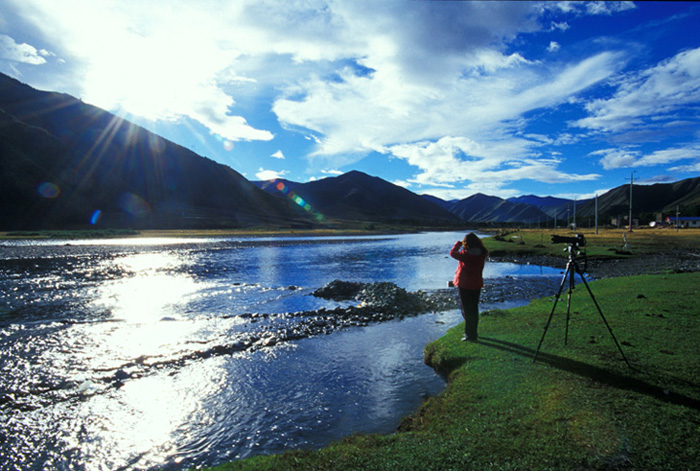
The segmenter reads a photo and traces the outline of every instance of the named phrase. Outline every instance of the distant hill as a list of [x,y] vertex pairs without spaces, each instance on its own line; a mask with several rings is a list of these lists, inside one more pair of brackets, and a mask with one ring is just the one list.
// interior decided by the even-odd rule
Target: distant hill
[[[423,197],[449,210],[466,222],[520,224],[549,223],[555,217],[560,221],[572,221],[575,215],[579,224],[584,224],[595,216],[595,199],[575,200],[527,195],[504,200],[498,197],[477,194],[456,202],[450,202],[428,195]],[[633,217],[645,224],[655,219],[657,212],[675,216],[676,207],[684,216],[700,216],[700,176],[672,183],[645,185],[633,185]],[[612,219],[620,217],[626,219],[629,213],[629,185],[622,185],[598,197],[598,216],[601,224],[609,224]]]
[[284,180],[276,180],[272,182],[254,182],[259,187],[281,196],[277,184],[281,182],[310,205],[312,211],[318,212],[329,218],[358,221],[446,225],[460,224],[460,219],[450,212],[436,204],[421,197],[402,187],[395,185],[384,180],[358,171],[352,171],[342,175],[305,183],[297,183]]
[[[677,206],[684,216],[700,216],[700,176],[672,183],[661,183],[650,185],[633,185],[632,194],[633,217],[641,217],[648,220],[652,219],[652,213],[659,212],[675,215]],[[629,185],[622,185],[601,195],[598,199],[598,213],[608,217],[627,216],[629,212],[629,205],[630,189]],[[589,200],[577,205],[577,214],[583,217],[592,217],[595,213],[595,200]]]
[[452,205],[458,201],[459,200],[453,200],[447,201],[437,197],[430,195],[426,194],[422,194],[421,197],[445,209],[449,210],[449,209]]
[[235,170],[207,159],[112,114],[64,94],[38,91],[0,73],[0,229],[74,228],[87,226],[172,228],[191,227],[237,227],[255,225],[293,226],[310,224],[310,218],[289,202],[275,198],[257,188]]
[[496,223],[532,223],[545,222],[551,218],[538,208],[532,205],[524,203],[514,203],[497,197],[480,194],[476,194],[450,205],[450,211],[457,215],[463,220],[469,222]]
[[575,204],[577,212],[580,204],[589,200],[580,200],[576,201],[568,199],[552,197],[551,196],[543,197],[532,195],[526,195],[518,197],[509,198],[508,201],[516,203],[523,203],[532,205],[538,208],[550,218],[555,218],[563,220],[573,216],[574,206]]
[[540,208],[556,206],[560,206],[571,203],[573,201],[567,199],[551,197],[552,196],[543,197],[532,195],[523,195],[523,196],[508,198],[507,201],[514,203],[523,203],[532,205]]

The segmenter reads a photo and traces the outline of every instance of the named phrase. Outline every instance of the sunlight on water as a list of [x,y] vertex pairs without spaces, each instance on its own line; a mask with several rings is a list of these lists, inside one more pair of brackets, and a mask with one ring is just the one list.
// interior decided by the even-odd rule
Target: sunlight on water
[[85,429],[85,433],[90,439],[81,441],[79,446],[87,464],[86,469],[104,469],[105,463],[110,464],[112,469],[129,465],[129,457],[139,456],[139,469],[160,464],[177,452],[179,440],[186,438],[193,424],[204,426],[212,423],[214,419],[203,407],[204,401],[221,390],[220,378],[224,375],[217,361],[187,369],[175,375],[160,374],[129,382],[113,395],[96,397],[89,403],[89,414],[91,418]]
[[171,272],[183,263],[177,257],[164,253],[132,255],[121,260],[119,268],[128,273],[134,271],[134,276],[103,285],[95,303],[110,309],[113,314],[114,318],[123,320],[129,323],[148,324],[165,319],[172,319],[180,309],[176,309],[184,304],[190,296],[198,292],[202,288],[187,274]]

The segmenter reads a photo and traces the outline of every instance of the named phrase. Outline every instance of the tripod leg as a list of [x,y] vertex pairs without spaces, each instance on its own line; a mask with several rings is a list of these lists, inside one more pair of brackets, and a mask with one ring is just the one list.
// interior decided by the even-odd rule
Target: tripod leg
[[558,291],[556,295],[553,307],[551,311],[547,322],[545,326],[544,331],[541,338],[535,354],[532,361],[535,362],[538,356],[544,339],[550,324],[562,291],[571,269],[571,262],[567,266],[566,271],[562,280]]
[[579,273],[586,287],[588,292],[596,307],[603,321],[616,345],[622,357],[629,368],[634,369],[629,362],[613,332],[604,315],[594,296],[592,291],[589,286],[583,274]]
[[569,287],[567,297],[566,325],[565,330],[565,345],[568,345],[568,335],[570,315],[570,311],[572,292],[574,288],[574,271],[573,268],[570,272],[569,283]]

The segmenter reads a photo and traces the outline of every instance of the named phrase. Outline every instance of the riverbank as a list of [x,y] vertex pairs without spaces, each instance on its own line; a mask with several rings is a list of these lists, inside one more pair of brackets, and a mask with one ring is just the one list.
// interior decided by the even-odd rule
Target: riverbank
[[553,244],[550,239],[553,234],[568,238],[582,233],[586,244],[579,248],[586,254],[577,258],[577,262],[594,279],[598,279],[643,274],[678,273],[700,271],[700,229],[687,229],[681,230],[644,228],[631,232],[620,229],[601,229],[598,234],[589,229],[574,233],[567,230],[523,230],[501,233],[485,239],[485,243],[489,249],[493,260],[564,268],[568,260],[567,244]]
[[[537,363],[531,362],[552,306],[550,297],[540,298],[521,308],[483,313],[479,343],[461,343],[461,325],[426,347],[426,362],[449,378],[448,386],[444,393],[425,402],[418,412],[406,419],[395,435],[355,435],[320,451],[297,450],[279,455],[253,458],[213,468],[218,470],[279,469],[552,469],[559,470],[582,469],[693,469],[700,458],[700,352],[697,347],[700,330],[699,273],[670,273],[605,279],[590,283],[597,300],[633,369],[628,367],[585,289],[574,289],[568,345],[564,345],[565,307],[559,306],[544,341]],[[624,261],[604,274],[611,275],[623,266],[658,269],[649,263]]]

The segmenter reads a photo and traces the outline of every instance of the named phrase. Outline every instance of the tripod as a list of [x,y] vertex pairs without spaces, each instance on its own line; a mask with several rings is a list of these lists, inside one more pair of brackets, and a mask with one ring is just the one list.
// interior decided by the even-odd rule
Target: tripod
[[604,323],[611,335],[625,362],[629,368],[633,369],[625,355],[592,292],[581,270],[579,268],[576,258],[578,247],[577,243],[571,243],[568,248],[569,258],[564,276],[563,277],[547,322],[535,354],[533,358],[533,363],[537,360],[540,350],[565,284],[568,281],[569,286],[567,296],[566,329],[565,327],[565,345],[568,345],[568,331],[570,315],[571,299],[571,294],[575,284],[574,280],[576,272],[579,274]]

